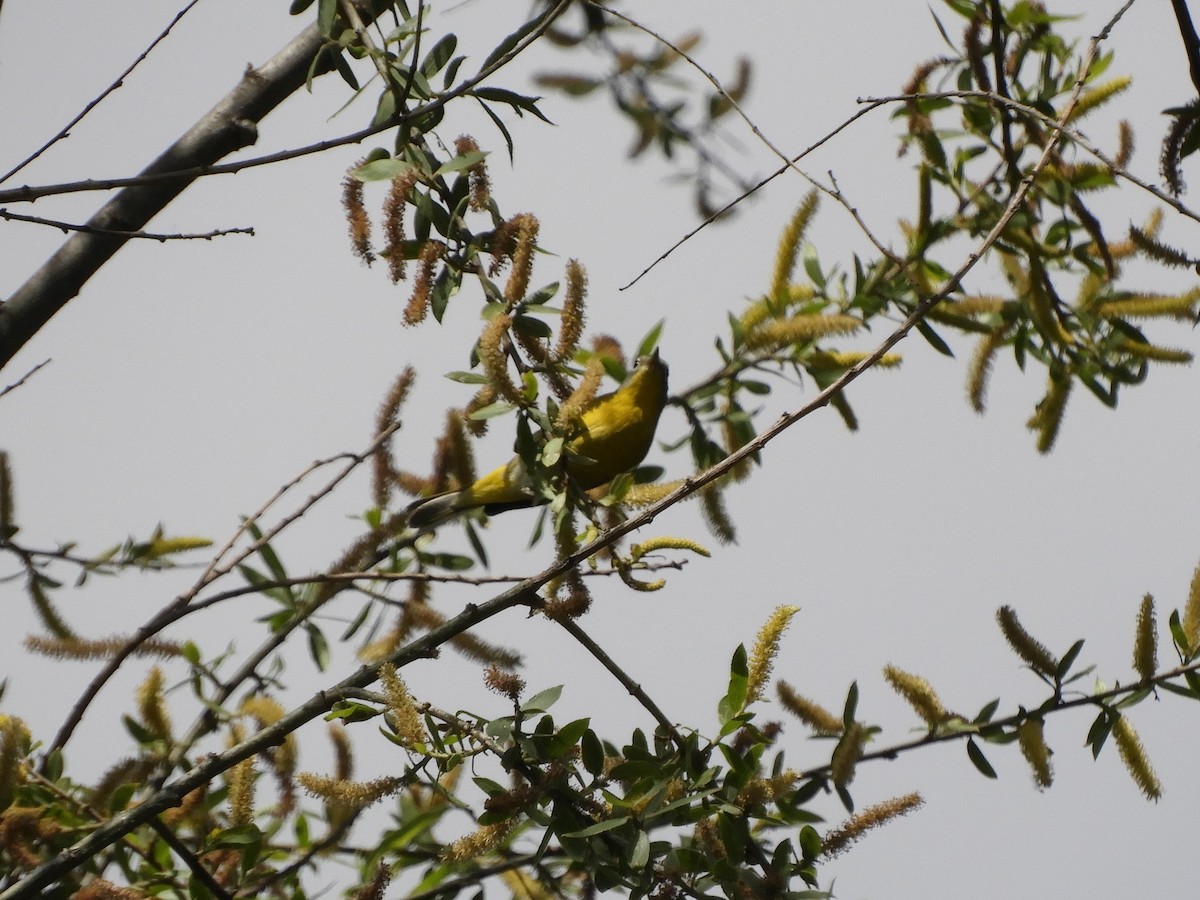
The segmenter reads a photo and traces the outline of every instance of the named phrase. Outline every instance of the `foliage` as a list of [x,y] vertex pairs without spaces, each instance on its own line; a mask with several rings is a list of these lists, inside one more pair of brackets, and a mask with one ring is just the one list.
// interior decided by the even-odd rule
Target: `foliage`
[[[1058,656],[1028,633],[1008,606],[997,615],[1006,640],[1047,691],[1041,704],[1000,715],[998,698],[970,717],[948,710],[925,678],[889,664],[885,678],[920,718],[921,737],[885,745],[880,727],[860,716],[857,685],[834,714],[783,681],[776,685],[781,706],[823,740],[828,753],[797,768],[780,725],[763,717],[772,666],[795,607],[780,608],[749,650],[735,647],[713,729],[674,724],[581,626],[592,579],[614,574],[633,590],[662,590],[681,553],[710,553],[694,537],[658,536],[625,548],[619,540],[665,506],[695,493],[719,542],[736,535],[721,489],[752,474],[766,441],[813,409],[830,403],[851,430],[858,424],[844,388],[867,368],[900,364],[889,348],[911,327],[944,354],[960,332],[978,341],[967,375],[969,402],[982,411],[989,372],[1004,347],[1020,367],[1044,367],[1048,389],[1029,422],[1042,452],[1052,449],[1074,384],[1115,408],[1121,387],[1142,384],[1153,365],[1190,362],[1191,353],[1162,345],[1134,322],[1197,318],[1200,288],[1167,297],[1130,286],[1123,270],[1134,257],[1165,266],[1194,263],[1158,239],[1158,217],[1113,240],[1092,198],[1119,189],[1131,139],[1123,127],[1111,158],[1084,141],[1073,124],[1120,95],[1128,79],[1104,77],[1113,57],[1069,42],[1040,5],[947,1],[964,34],[937,22],[952,52],[918,66],[895,105],[917,173],[916,214],[899,226],[903,252],[868,234],[879,255],[832,264],[809,240],[821,191],[806,196],[783,231],[773,269],[744,309],[731,312],[709,376],[670,395],[689,427],[660,440],[689,458],[674,483],[647,466],[586,492],[567,476],[571,431],[606,379],[618,382],[669,334],[661,323],[627,352],[616,338],[586,333],[586,269],[573,259],[559,281],[534,282],[541,224],[533,213],[505,213],[477,136],[444,145],[435,136],[448,103],[479,103],[512,155],[506,116],[544,116],[539,100],[495,81],[504,62],[545,36],[568,48],[592,46],[623,62],[610,75],[544,75],[541,84],[579,97],[604,87],[637,131],[636,151],[690,149],[699,161],[694,183],[706,215],[714,160],[707,138],[742,97],[749,70],[689,121],[686,104],[660,98],[696,41],[635,52],[613,42],[617,21],[595,4],[581,6],[574,31],[561,22],[569,3],[544,3],[467,77],[454,34],[430,35],[423,8],[393,3],[369,26],[352,4],[318,0],[314,9],[324,42],[310,72],[332,65],[357,96],[375,90],[370,129],[394,135],[346,175],[343,197],[353,252],[410,285],[405,324],[432,328],[452,303],[481,302],[482,328],[453,381],[475,392],[448,412],[427,475],[400,470],[390,450],[414,373],[403,371],[381,405],[371,446],[341,466],[291,514],[255,513],[193,584],[130,638],[80,637],[53,604],[69,570],[86,579],[170,567],[204,540],[155,533],[88,558],[69,544],[44,552],[24,543],[8,459],[0,458],[0,549],[12,558],[46,636],[29,639],[29,649],[63,658],[106,658],[106,666],[55,737],[33,736],[18,715],[0,715],[0,882],[6,898],[30,895],[53,882],[60,894],[192,896],[305,895],[310,872],[349,865],[360,897],[380,897],[390,878],[419,898],[449,897],[497,883],[519,898],[621,891],[633,896],[830,897],[826,864],[866,833],[921,806],[915,793],[856,811],[852,788],[858,765],[956,740],[982,775],[996,776],[984,750],[1016,743],[1041,789],[1054,781],[1043,721],[1067,708],[1096,707],[1087,743],[1097,756],[1111,739],[1141,792],[1156,800],[1162,789],[1127,712],[1158,691],[1200,700],[1200,572],[1168,628],[1178,664],[1160,670],[1154,599],[1141,600],[1133,644],[1134,680],[1119,687],[1082,688],[1081,640]],[[437,587],[450,582],[489,586],[505,579],[465,574],[489,561],[477,514],[463,519],[473,556],[439,550],[437,537],[408,527],[408,498],[465,486],[475,480],[471,439],[490,427],[508,428],[543,511],[533,538],[553,541],[557,563],[450,617],[436,609]],[[515,606],[551,619],[595,656],[656,724],[606,738],[585,717],[563,722],[552,715],[560,686],[527,695],[515,651],[485,643],[472,629]],[[361,535],[316,576],[296,576],[276,549],[277,536],[367,460],[374,479]],[[64,751],[98,688],[133,654],[156,655],[123,721],[134,750],[92,785],[71,777]],[[158,637],[162,629],[215,604],[252,593],[271,602],[259,648],[237,659]],[[442,709],[411,694],[402,670],[447,645],[480,662],[498,701],[488,710]],[[277,651],[302,636],[318,670],[330,666],[333,642],[353,644],[364,665],[306,703],[287,709]],[[816,399],[782,426],[760,427],[758,401],[794,379],[817,387]],[[299,727],[326,718],[335,759],[328,773],[301,772]],[[963,279],[980,258],[1005,280],[997,294],[967,293]],[[186,688],[202,711],[185,730],[174,724],[170,677]],[[355,780],[364,746],[395,760],[386,778]],[[813,807],[822,795],[836,794],[852,817],[827,829]],[[319,614],[335,601],[354,606],[348,628],[332,637]],[[386,184],[378,251],[366,197]],[[871,352],[846,342],[903,322]],[[381,803],[392,812],[385,828],[367,810]],[[373,831],[359,846],[347,841],[354,826]],[[819,187],[833,202],[846,203],[835,183]],[[1090,152],[1097,162],[1077,162],[1068,145]]]

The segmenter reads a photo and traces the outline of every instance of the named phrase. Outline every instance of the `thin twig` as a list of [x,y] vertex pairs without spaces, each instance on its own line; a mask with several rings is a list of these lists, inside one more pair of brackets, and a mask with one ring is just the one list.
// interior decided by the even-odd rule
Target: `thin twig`
[[0,397],[2,397],[10,392],[15,390],[25,384],[31,376],[51,362],[51,358],[47,358],[33,367],[14,383],[8,385],[0,390]]
[[[61,749],[69,739],[96,695],[130,655],[143,643],[171,624],[189,614],[191,603],[202,589],[232,571],[242,562],[267,545],[284,529],[301,517],[318,502],[325,497],[381,446],[399,426],[398,422],[380,435],[364,453],[352,456],[348,464],[316,493],[312,495],[294,512],[286,517],[224,565],[217,565],[219,561],[253,522],[254,517],[244,522],[227,545],[217,555],[192,588],[174,600],[142,626],[129,641],[90,682],[74,705],[47,750]],[[294,481],[269,500],[267,507],[284,494]],[[308,468],[305,473],[315,470],[315,465]]]
[[67,232],[71,231],[92,234],[109,235],[129,239],[144,239],[162,242],[178,240],[208,240],[225,235],[240,234],[255,235],[254,227],[243,227],[215,230],[204,233],[183,233],[169,234],[102,228],[14,213],[0,207],[0,219],[23,222],[48,226]]
[[[1188,673],[1200,673],[1200,661],[1180,666],[1156,676],[1148,682],[1142,681],[1091,694],[1084,694],[1069,700],[1052,699],[1035,710],[1038,715],[1054,713],[1090,705],[1103,706],[1106,701],[1128,695],[1145,689],[1149,685],[1157,686],[1184,676]],[[858,762],[896,759],[900,754],[922,747],[977,736],[979,731],[969,729],[939,731],[863,754],[858,758]],[[1022,711],[1000,719],[993,719],[978,725],[980,731],[1016,727],[1031,717],[1031,711]],[[832,766],[824,765],[805,769],[805,774],[827,774]]]
[[154,831],[180,859],[197,880],[218,900],[232,900],[233,895],[224,889],[204,866],[198,858],[159,817],[155,816],[147,822]]
[[5,182],[39,157],[55,143],[69,136],[72,129],[87,115],[108,96],[123,85],[125,80],[161,41],[166,38],[174,27],[200,0],[192,0],[183,9],[178,12],[167,26],[125,70],[108,87],[92,100],[54,136],[6,173],[0,176],[0,183]]
[[[765,177],[743,194],[735,198],[683,235],[619,290],[627,290],[701,231],[744,200],[795,166],[800,161],[831,140],[859,120],[882,106],[919,99],[970,97],[984,98],[1034,115],[1105,163],[1118,175],[1150,193],[1186,216],[1200,221],[1200,216],[1190,210],[1179,201],[1155,187],[1137,178],[1118,166],[1077,132],[1064,127],[1065,123],[1059,122],[1038,110],[995,92],[983,91],[957,91],[949,92],[910,94],[877,98],[858,98],[858,102],[864,106],[796,155],[788,158],[786,164]],[[1113,26],[1124,14],[1134,0],[1129,0],[1099,35],[1100,40],[1105,39]]]
[[[451,573],[366,571],[330,573],[259,582],[228,590],[192,603],[189,608],[189,612],[195,612],[228,600],[273,589],[315,584],[343,583],[354,584],[362,581],[397,582],[419,582],[443,584],[463,584],[473,586],[519,583],[527,576],[507,575],[470,576]],[[689,560],[682,559],[659,562],[640,562],[633,567],[639,571],[682,570]],[[599,569],[586,569],[579,574],[586,577],[609,577],[622,574],[620,569],[610,567]]]
[[675,725],[637,682],[632,679],[612,658],[609,654],[584,631],[574,619],[564,618],[554,620],[597,659],[655,719],[670,736],[681,752],[685,750],[685,744]]
[[5,190],[0,190],[0,203],[28,202],[47,196],[79,192],[102,191],[174,181],[186,181],[214,175],[232,174],[248,169],[306,156],[360,142],[380,133],[424,117],[440,109],[453,100],[471,91],[510,62],[536,40],[570,4],[572,0],[558,0],[555,6],[543,15],[543,21],[507,53],[455,87],[397,119],[351,132],[340,137],[314,143],[300,147],[229,163],[188,167],[166,172],[112,179],[95,179]]

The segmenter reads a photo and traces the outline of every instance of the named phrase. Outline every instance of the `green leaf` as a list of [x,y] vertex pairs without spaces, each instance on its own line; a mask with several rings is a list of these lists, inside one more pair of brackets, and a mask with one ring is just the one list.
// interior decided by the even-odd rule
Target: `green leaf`
[[826,278],[821,268],[817,251],[815,247],[810,243],[806,243],[803,248],[802,253],[802,260],[804,268],[813,284],[822,289],[826,287]]
[[439,272],[431,292],[430,309],[436,321],[441,323],[450,297],[457,293],[461,283],[461,270],[451,266],[444,266]]
[[739,645],[735,651],[731,660],[729,686],[726,694],[718,704],[718,719],[723,726],[744,710],[748,692],[748,668],[747,655],[744,645]]
[[519,115],[523,111],[527,111],[548,124],[554,124],[536,107],[536,101],[541,98],[527,96],[503,89],[488,87],[480,87],[471,91],[470,95],[486,100],[505,103],[511,106]]
[[440,71],[451,59],[457,46],[457,37],[453,34],[447,34],[437,42],[425,57],[420,66],[420,72],[428,78]]
[[989,778],[996,779],[997,774],[980,749],[976,742],[972,739],[968,739],[967,744],[967,753],[971,761],[980,773]]
[[252,823],[242,824],[216,833],[209,841],[208,848],[245,848],[261,844],[263,837],[262,832]]
[[650,841],[649,836],[645,831],[639,831],[633,848],[629,855],[628,864],[635,869],[641,869],[646,866],[649,860]]
[[536,338],[552,338],[553,332],[550,326],[542,320],[529,316],[522,316],[515,317],[513,324],[514,330],[518,331],[528,336]]
[[1061,660],[1055,674],[1056,679],[1061,682],[1066,676],[1083,647],[1085,641],[1081,639],[1074,643]]
[[438,233],[444,236],[448,235],[450,227],[450,214],[446,209],[434,201],[428,193],[416,192],[412,199],[417,212],[424,216]]
[[461,55],[454,58],[449,64],[446,69],[443,80],[443,90],[449,90],[452,84],[455,80],[458,72],[462,64],[466,60],[465,56]]
[[325,671],[330,661],[330,652],[328,643],[322,631],[312,623],[305,623],[304,627],[307,633],[310,655],[319,671]]
[[412,164],[403,160],[394,158],[387,158],[370,161],[354,169],[350,173],[351,177],[363,183],[382,181],[390,181],[395,178],[401,177],[416,169]]
[[984,724],[990,722],[993,716],[998,708],[1001,700],[997,698],[984,706],[973,720],[973,724]]
[[856,680],[850,686],[844,706],[843,715],[843,724],[848,727],[855,722],[856,713],[859,696],[859,691]]
[[320,33],[325,37],[332,39],[334,37],[333,30],[334,24],[337,16],[338,0],[319,0],[317,22]]
[[938,352],[949,357],[953,358],[954,354],[947,344],[925,320],[919,320],[916,324],[916,328],[932,347]]
[[563,834],[562,837],[569,838],[584,838],[591,837],[611,831],[624,825],[630,820],[630,816],[623,816],[610,819],[608,819],[580,830]]
[[1115,722],[1115,718],[1107,710],[1103,710],[1097,717],[1092,724],[1087,735],[1086,744],[1092,748],[1093,758],[1098,758]]
[[352,700],[337,701],[323,719],[327,721],[340,720],[347,722],[359,722],[368,720],[382,714],[380,710],[360,702]]
[[467,571],[474,567],[474,562],[471,558],[464,555],[449,553],[431,553],[429,554],[421,554],[421,558],[427,565],[449,571]]
[[445,374],[445,378],[459,383],[475,385],[485,384],[489,381],[483,374],[466,371],[453,371]]
[[511,164],[514,160],[514,143],[510,132],[496,113],[482,100],[477,100],[483,110],[489,117],[501,133],[505,141],[508,153]]
[[543,448],[541,454],[542,462],[545,466],[550,467],[555,466],[561,457],[563,449],[564,442],[561,437],[555,437],[548,441]]
[[586,770],[592,775],[597,777],[603,774],[606,754],[602,743],[594,731],[589,729],[585,731],[580,740],[581,752],[581,760]]
[[498,401],[479,409],[470,414],[469,418],[476,420],[482,420],[503,415],[509,413],[518,408],[517,406],[506,401]]
[[489,154],[483,151],[470,151],[453,158],[440,166],[434,173],[435,177],[465,170],[483,161]]
[[660,338],[665,324],[665,319],[660,319],[647,333],[640,342],[636,351],[635,360],[649,355],[658,344]]
[[1178,610],[1173,610],[1169,619],[1169,628],[1175,646],[1182,657],[1187,658],[1194,648],[1190,647],[1190,643],[1182,626]]
[[525,713],[543,712],[551,708],[559,699],[563,689],[562,684],[545,689],[532,697],[521,706],[521,711]]
[[541,15],[533,18],[526,22],[519,28],[505,37],[489,54],[482,65],[480,70],[485,70],[516,47],[518,43],[542,24],[543,20],[548,13],[554,11],[554,7],[547,7],[545,12]]

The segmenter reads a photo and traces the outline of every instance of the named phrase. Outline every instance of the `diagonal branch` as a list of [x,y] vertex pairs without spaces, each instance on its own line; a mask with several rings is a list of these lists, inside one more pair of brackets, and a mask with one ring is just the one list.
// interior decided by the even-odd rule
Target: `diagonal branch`
[[[0,367],[6,364],[27,341],[78,293],[84,285],[130,238],[113,232],[138,232],[196,179],[194,175],[125,189],[112,198],[86,223],[89,230],[76,233],[0,307]],[[144,170],[142,175],[153,175],[209,165],[257,141],[257,124],[294,92],[304,86],[313,60],[325,42],[315,22],[260,68],[248,68],[238,85],[198,122]],[[329,61],[319,63],[314,74],[323,74],[331,69]]]

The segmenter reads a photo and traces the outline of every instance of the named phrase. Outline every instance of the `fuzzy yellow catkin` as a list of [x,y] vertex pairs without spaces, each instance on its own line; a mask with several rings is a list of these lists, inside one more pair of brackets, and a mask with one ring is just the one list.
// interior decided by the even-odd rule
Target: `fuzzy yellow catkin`
[[515,869],[510,869],[501,873],[501,878],[512,894],[513,900],[551,900],[560,895],[548,889],[535,877],[521,870]]
[[778,652],[780,641],[791,620],[800,610],[800,606],[788,605],[781,605],[774,610],[759,632],[749,659],[746,703],[747,707],[761,699],[768,683],[773,664]]
[[1164,347],[1157,345],[1128,340],[1121,347],[1122,351],[1130,355],[1167,364],[1176,364],[1189,365],[1194,359],[1192,352],[1181,349]]
[[[254,719],[259,729],[270,727],[283,718],[286,711],[278,700],[265,694],[258,694],[245,698],[239,712]],[[294,733],[288,733],[282,742],[264,755],[269,764],[281,780],[289,782],[297,764],[298,756],[298,747]]]
[[1044,721],[1039,718],[1030,718],[1018,726],[1017,733],[1019,746],[1022,754],[1030,766],[1035,782],[1040,789],[1052,786],[1053,772],[1050,760],[1051,752],[1044,739]]
[[[27,580],[27,587],[36,614],[41,624],[52,637],[51,640],[58,639],[68,642],[72,642],[78,639],[71,627],[58,611],[50,597],[41,578],[35,576]],[[28,638],[25,644],[29,645]]]
[[1147,592],[1142,599],[1136,623],[1136,634],[1133,652],[1133,666],[1142,680],[1149,680],[1155,675],[1157,668],[1157,646],[1156,617],[1153,596]]
[[[485,160],[481,160],[467,169],[469,190],[469,207],[474,211],[481,211],[487,208],[490,197],[490,180]],[[472,136],[465,134],[458,137],[455,141],[455,155],[462,156],[472,152],[480,152],[480,148]]]
[[24,721],[17,717],[0,714],[0,810],[6,809],[13,801],[17,787],[23,782],[22,765],[21,761],[29,749],[31,734]]
[[71,895],[72,900],[149,900],[153,895],[131,887],[123,887],[105,879],[98,878],[90,881],[78,891]]
[[[871,354],[860,351],[814,351],[809,358],[808,369],[812,370],[827,369],[848,369],[868,358]],[[889,353],[882,356],[872,364],[872,368],[881,369],[897,368],[903,363],[902,355]]]
[[460,862],[472,860],[500,846],[517,824],[519,817],[515,816],[504,821],[482,826],[475,831],[458,839],[443,849],[440,855],[446,862]]
[[997,620],[1004,636],[1017,655],[1037,672],[1047,677],[1054,677],[1057,671],[1059,662],[1046,647],[1034,638],[1024,629],[1012,607],[1006,605],[997,610]]
[[568,360],[577,349],[585,327],[586,313],[587,273],[583,265],[577,260],[571,258],[566,265],[566,283],[558,336],[554,354],[559,361]]
[[488,322],[480,336],[478,343],[478,356],[489,382],[502,397],[512,403],[520,403],[523,399],[523,393],[512,380],[508,371],[508,359],[504,342],[513,323],[512,317],[506,314],[500,314],[495,316]]
[[[348,173],[343,180],[342,204],[346,215],[353,253],[368,266],[372,265],[373,257],[371,246],[371,227],[369,217],[366,211],[363,198],[364,187],[362,182]],[[355,167],[362,164],[361,160]]]
[[423,321],[429,311],[436,265],[446,251],[446,245],[440,241],[428,240],[422,245],[418,258],[416,275],[414,279],[412,292],[403,314],[403,323],[407,326],[413,326]]
[[382,900],[384,892],[391,880],[391,870],[387,863],[381,862],[376,867],[374,875],[357,891],[351,896],[351,900]]
[[139,716],[148,729],[158,738],[168,740],[171,734],[171,721],[166,706],[163,674],[159,666],[153,666],[138,689],[136,698]]
[[827,735],[841,734],[844,726],[841,718],[810,699],[799,694],[791,685],[784,681],[779,681],[776,688],[778,698],[782,706],[818,734]]
[[1097,311],[1100,316],[1107,318],[1172,318],[1183,320],[1192,318],[1194,308],[1200,300],[1200,288],[1178,295],[1166,295],[1144,294],[1104,302],[1097,305]]
[[700,490],[701,508],[702,516],[710,531],[722,545],[736,542],[736,530],[724,506],[723,497],[718,487],[713,483]]
[[460,486],[473,483],[477,477],[475,460],[472,445],[467,435],[467,428],[465,416],[461,410],[453,409],[447,411],[445,428],[442,439],[446,448],[447,469]]
[[[392,454],[391,438],[380,444],[374,455],[372,463],[372,496],[376,506],[380,508],[386,507],[390,499],[392,489],[399,477]],[[415,379],[415,370],[409,365],[396,378],[376,413],[375,434],[377,438],[398,422],[400,410]]]
[[1113,160],[1118,168],[1126,168],[1131,160],[1135,145],[1133,129],[1128,120],[1122,119],[1118,124],[1118,149]]
[[562,433],[569,434],[577,424],[580,416],[595,397],[604,377],[605,371],[602,361],[598,356],[593,356],[588,362],[578,384],[572,392],[560,405],[556,419],[556,425]]
[[923,806],[924,802],[920,794],[915,792],[868,807],[825,835],[822,840],[821,855],[826,858],[834,858],[845,852],[868,831],[881,827],[891,821]]
[[885,678],[895,691],[906,700],[931,729],[935,728],[947,718],[948,714],[932,685],[925,679],[889,664],[884,669]]
[[1027,427],[1037,433],[1036,449],[1043,454],[1047,454],[1052,450],[1057,438],[1073,382],[1069,373],[1062,373],[1057,376],[1051,374],[1048,378],[1047,393],[1038,405],[1034,414],[1027,423]]
[[354,768],[353,747],[346,729],[341,723],[330,723],[328,734],[333,747],[334,757],[333,770],[336,778],[340,780],[348,780],[352,777]]
[[1189,653],[1194,654],[1200,647],[1200,564],[1195,568],[1190,585],[1189,594],[1184,608],[1181,625],[1188,643]]
[[781,235],[778,246],[769,295],[773,298],[783,298],[792,275],[802,239],[806,230],[818,208],[818,192],[814,189],[803,198],[796,211]]
[[393,664],[389,662],[382,666],[377,672],[384,691],[385,701],[392,716],[396,734],[409,746],[428,743],[429,737],[424,724],[406,685]]
[[660,550],[687,550],[706,558],[711,556],[710,552],[700,544],[690,539],[668,536],[660,536],[630,546],[630,556],[632,560],[636,561],[647,555]]
[[682,478],[673,481],[638,484],[632,485],[621,500],[621,506],[634,509],[647,507],[664,498],[679,488],[686,482]]
[[968,399],[973,410],[982,415],[986,410],[986,394],[991,372],[991,367],[997,353],[1007,338],[1008,332],[1007,328],[1001,328],[981,337],[977,344],[968,368],[967,389]]
[[[109,638],[97,640],[85,640],[77,638],[61,639],[30,635],[24,639],[23,646],[31,652],[57,658],[81,660],[107,659],[126,649],[129,641],[122,638]],[[182,651],[182,644],[156,639],[151,639],[141,644],[133,654],[139,656],[154,656],[165,658],[178,656]]]
[[806,303],[815,297],[815,287],[810,284],[794,284],[788,286],[786,296],[782,297],[767,296],[754,301],[741,317],[740,324],[743,331],[750,331],[768,319],[780,317],[790,308]]
[[1075,122],[1103,104],[1118,94],[1123,92],[1130,87],[1132,79],[1128,76],[1119,76],[1082,92],[1071,114],[1069,121]]
[[512,217],[515,228],[515,246],[512,256],[512,270],[505,286],[504,296],[509,308],[520,302],[527,293],[532,272],[534,254],[536,250],[539,225],[537,218],[531,214],[525,213]]
[[1162,795],[1162,786],[1150,764],[1139,736],[1125,717],[1121,716],[1114,725],[1112,732],[1121,759],[1134,781],[1148,799],[1157,801]]
[[228,787],[227,801],[229,808],[229,821],[231,826],[245,825],[252,821],[255,786],[255,757],[252,756],[240,762],[227,771],[226,776]]
[[356,809],[361,809],[387,797],[395,795],[406,786],[406,780],[401,777],[391,776],[383,777],[364,782],[357,782],[337,779],[312,773],[304,772],[297,775],[297,782],[312,796],[326,800],[344,804]]
[[823,315],[819,314],[805,314],[783,319],[771,319],[745,334],[745,345],[751,350],[775,350],[812,341],[822,337],[852,334],[862,328],[862,321],[854,316],[842,314]]
[[407,263],[404,245],[406,239],[405,224],[405,215],[407,200],[419,178],[419,172],[415,168],[392,180],[384,206],[383,230],[385,237],[385,245],[382,254],[387,261],[390,279],[393,284],[397,284],[406,277]]
[[507,697],[515,703],[519,701],[521,695],[525,689],[525,681],[513,672],[503,670],[496,665],[489,665],[486,669],[484,675],[485,686],[490,690]]

